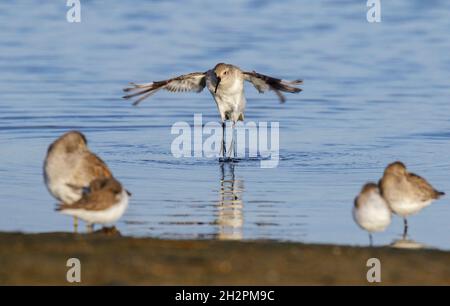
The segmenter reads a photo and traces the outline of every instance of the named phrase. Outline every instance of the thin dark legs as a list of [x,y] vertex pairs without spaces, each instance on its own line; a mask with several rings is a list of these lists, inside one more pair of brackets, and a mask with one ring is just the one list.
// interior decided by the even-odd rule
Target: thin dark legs
[[221,150],[223,159],[227,158],[226,157],[226,153],[225,138],[226,122],[227,121],[222,121],[222,145]]
[[232,127],[232,137],[230,146],[229,150],[230,154],[230,160],[231,158],[231,154],[233,154],[233,158],[236,158],[237,154],[236,147],[236,143],[235,132],[236,134],[235,127],[235,123],[233,120]]
[[372,233],[369,233],[369,237],[370,247],[374,246],[373,245],[373,240]]
[[74,217],[74,224],[73,222],[74,229],[74,233],[78,233],[78,218],[76,217]]
[[[226,140],[225,142],[226,136],[226,121],[222,121],[222,141],[221,148],[222,156],[223,160],[224,160],[228,159],[227,155],[226,144]],[[235,129],[235,122],[233,122],[232,127],[232,137],[230,146],[229,151],[232,152],[233,152],[233,156],[236,157],[237,153],[236,149],[235,136],[234,137]],[[230,156],[230,161],[232,158],[230,154]]]
[[404,240],[407,236],[408,227],[408,223],[406,218],[404,218],[404,227],[403,238]]

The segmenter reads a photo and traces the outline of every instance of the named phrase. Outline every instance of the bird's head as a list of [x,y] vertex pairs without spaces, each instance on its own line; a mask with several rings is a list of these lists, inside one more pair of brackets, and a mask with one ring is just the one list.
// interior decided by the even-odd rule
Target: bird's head
[[401,175],[405,175],[407,171],[406,168],[405,164],[399,161],[397,161],[395,162],[390,164],[386,167],[385,172],[387,174]]
[[372,182],[369,182],[364,185],[361,191],[361,193],[370,193],[374,192],[379,193],[379,190],[378,185]]
[[216,93],[219,86],[219,84],[226,87],[234,82],[234,76],[236,69],[231,65],[223,63],[218,63],[214,68],[214,73],[216,77],[217,82],[216,83],[215,91]]

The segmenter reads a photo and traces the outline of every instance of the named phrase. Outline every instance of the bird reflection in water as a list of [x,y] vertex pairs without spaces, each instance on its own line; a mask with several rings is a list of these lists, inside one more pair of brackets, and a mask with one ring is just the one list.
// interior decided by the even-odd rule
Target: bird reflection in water
[[218,210],[216,223],[218,227],[217,239],[224,240],[238,240],[242,239],[243,215],[243,205],[242,196],[244,189],[244,182],[235,178],[235,164],[231,162],[232,163],[221,163],[220,167],[221,175],[219,195],[219,199],[217,207]]

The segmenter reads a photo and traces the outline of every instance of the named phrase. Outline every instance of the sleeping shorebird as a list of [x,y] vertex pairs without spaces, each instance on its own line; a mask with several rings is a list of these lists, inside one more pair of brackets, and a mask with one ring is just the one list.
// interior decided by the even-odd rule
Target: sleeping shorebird
[[360,193],[354,201],[353,216],[356,223],[363,229],[369,232],[370,245],[372,245],[372,233],[377,232],[384,231],[391,222],[391,211],[387,203],[380,193],[378,186],[374,183],[367,183],[362,189]]
[[111,177],[112,178],[96,179],[91,182],[88,188],[86,188],[81,199],[74,203],[70,204],[62,203],[55,209],[63,214],[70,215],[84,220],[88,225],[88,231],[92,233],[94,224],[100,224],[105,226],[114,224],[123,214],[127,207],[130,193],[115,179]]
[[[93,180],[100,178],[111,178],[112,174],[104,162],[88,149],[86,137],[81,133],[77,131],[71,131],[61,136],[49,146],[46,158],[44,164],[44,179],[49,192],[58,200],[68,205],[75,203],[82,198],[83,192],[83,188],[88,187]],[[74,222],[75,232],[77,229],[77,220],[75,217]]]
[[[219,63],[214,68],[204,72],[197,72],[179,76],[171,79],[143,84],[137,84],[131,83],[132,87],[126,88],[123,90],[130,93],[122,97],[127,99],[135,97],[139,97],[132,105],[136,105],[160,89],[164,89],[173,92],[181,92],[188,91],[201,92],[206,86],[214,98],[221,117],[222,125],[222,142],[221,151],[224,158],[226,157],[225,136],[226,121],[231,119],[233,130],[237,121],[243,121],[246,102],[244,91],[244,81],[249,81],[261,93],[272,90],[276,93],[281,103],[286,102],[282,92],[297,93],[302,90],[293,85],[303,84],[301,80],[287,81],[275,78],[254,72],[244,72],[239,67],[229,64]],[[230,152],[234,141],[230,145]]]
[[408,228],[407,220],[407,216],[414,214],[418,212],[425,207],[430,205],[432,201],[438,199],[446,193],[435,190],[424,178],[407,171],[406,166],[401,162],[397,161],[387,166],[383,176],[379,184],[382,195],[388,203],[392,211],[404,219],[404,231],[403,236],[406,237]]

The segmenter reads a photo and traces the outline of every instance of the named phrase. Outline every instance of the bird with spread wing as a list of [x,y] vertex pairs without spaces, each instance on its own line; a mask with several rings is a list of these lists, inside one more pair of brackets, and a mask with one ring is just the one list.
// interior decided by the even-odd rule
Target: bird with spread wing
[[[136,98],[134,105],[138,105],[142,101],[150,96],[159,90],[164,89],[171,92],[201,92],[206,86],[211,93],[215,101],[221,117],[222,125],[222,146],[221,151],[224,158],[226,157],[225,136],[226,121],[231,120],[233,129],[236,122],[244,120],[244,114],[246,103],[244,92],[244,81],[250,82],[261,94],[270,90],[275,92],[281,103],[285,103],[285,98],[282,92],[297,93],[303,90],[295,86],[303,83],[302,80],[287,81],[275,78],[255,72],[248,72],[242,71],[239,67],[232,65],[223,63],[219,63],[214,68],[204,72],[196,72],[183,75],[166,80],[140,84],[131,83],[131,87],[123,89],[127,93],[123,98],[127,99]],[[229,149],[233,148],[234,138]]]

